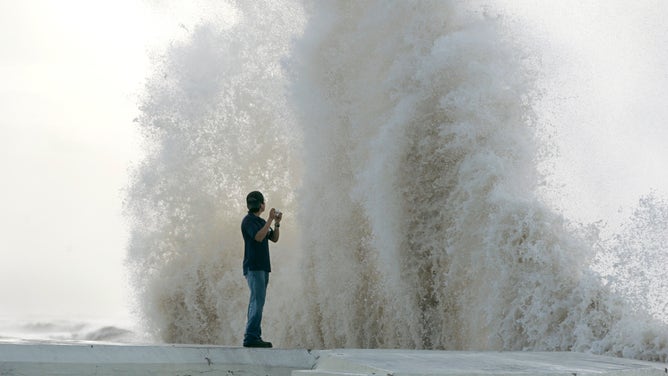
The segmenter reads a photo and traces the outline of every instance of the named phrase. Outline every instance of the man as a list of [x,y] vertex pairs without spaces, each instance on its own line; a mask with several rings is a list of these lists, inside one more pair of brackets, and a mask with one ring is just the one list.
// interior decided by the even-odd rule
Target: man
[[[241,224],[241,230],[244,241],[243,273],[247,280],[250,291],[250,299],[248,309],[247,323],[243,343],[243,347],[272,347],[272,343],[263,341],[261,337],[261,323],[263,310],[269,278],[269,274],[271,270],[268,240],[277,242],[280,234],[280,222],[283,214],[272,208],[266,221],[259,216],[265,211],[265,201],[263,195],[258,191],[253,191],[248,194],[246,199],[249,212],[244,218]],[[271,228],[272,222],[275,222],[274,229]]]

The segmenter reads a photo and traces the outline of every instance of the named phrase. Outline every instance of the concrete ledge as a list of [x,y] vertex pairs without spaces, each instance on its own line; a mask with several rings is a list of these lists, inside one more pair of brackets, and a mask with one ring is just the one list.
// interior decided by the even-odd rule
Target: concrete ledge
[[666,375],[668,371],[664,364],[568,352],[461,352],[402,350],[372,350],[352,349],[330,350],[280,349],[251,349],[215,346],[162,345],[154,346],[82,344],[0,344],[0,375],[176,375],[181,376],[203,374],[234,376],[383,376],[517,375],[574,376],[597,375],[633,376]]
[[548,375],[552,376],[613,375],[625,376],[646,375],[661,375],[665,376],[668,372],[662,364],[656,363],[571,352],[471,352],[403,350],[361,350],[333,350],[321,352],[316,368],[310,371],[294,371],[292,376],[330,376],[337,374],[342,376],[353,375],[400,376],[473,375]]
[[258,349],[212,346],[165,345],[153,346],[78,344],[0,344],[0,375],[164,375],[192,375],[205,373],[214,375],[239,376],[249,375],[266,376],[290,376],[292,371],[298,369],[311,369],[315,364],[318,357],[307,350]]

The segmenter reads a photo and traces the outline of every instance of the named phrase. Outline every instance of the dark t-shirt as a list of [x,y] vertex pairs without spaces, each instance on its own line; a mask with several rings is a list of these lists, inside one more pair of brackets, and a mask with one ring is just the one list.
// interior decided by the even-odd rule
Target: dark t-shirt
[[255,241],[255,236],[260,229],[265,225],[266,221],[260,217],[249,212],[242,221],[241,226],[241,230],[244,241],[244,249],[243,274],[246,275],[249,270],[258,270],[271,272],[268,240],[274,234],[271,228],[266,237],[261,242]]

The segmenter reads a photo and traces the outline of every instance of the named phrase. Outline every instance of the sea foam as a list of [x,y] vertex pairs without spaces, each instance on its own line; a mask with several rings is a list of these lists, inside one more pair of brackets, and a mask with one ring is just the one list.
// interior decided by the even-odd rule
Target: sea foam
[[[144,134],[147,156],[135,172],[125,206],[133,227],[127,259],[147,330],[166,342],[240,344],[243,333],[248,292],[241,274],[242,243],[238,225],[245,212],[244,197],[250,190],[261,189],[269,205],[285,212],[280,243],[271,246],[273,269],[263,327],[265,336],[281,346],[317,348],[356,347],[467,350],[568,350],[658,360],[668,353],[668,323],[659,313],[666,303],[647,279],[657,277],[657,269],[646,269],[647,259],[664,253],[665,227],[650,226],[667,218],[661,198],[646,198],[628,231],[613,240],[601,238],[597,224],[582,225],[560,214],[541,192],[552,153],[549,128],[545,124],[544,78],[538,46],[530,45],[491,6],[453,1],[302,3],[238,2],[235,23],[223,29],[206,20],[196,27],[187,41],[172,44],[147,83],[139,124]],[[657,235],[646,244],[625,242],[645,230]],[[637,269],[647,271],[638,287],[629,287]],[[660,302],[649,304],[641,294],[649,288]],[[622,257],[637,251],[646,256],[629,261]]]

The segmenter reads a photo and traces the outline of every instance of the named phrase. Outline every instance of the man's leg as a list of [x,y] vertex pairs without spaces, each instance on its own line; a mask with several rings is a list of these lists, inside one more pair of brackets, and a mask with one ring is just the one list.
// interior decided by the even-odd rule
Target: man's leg
[[261,271],[248,271],[246,277],[249,286],[250,292],[246,330],[244,338],[244,344],[247,344],[260,341],[261,339],[261,324],[264,302],[265,304],[266,290],[268,283],[268,273]]

